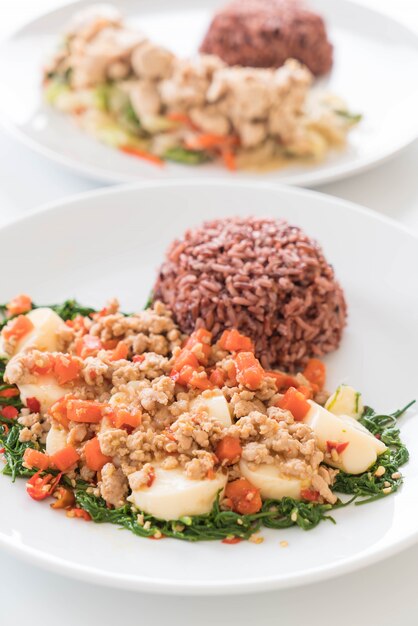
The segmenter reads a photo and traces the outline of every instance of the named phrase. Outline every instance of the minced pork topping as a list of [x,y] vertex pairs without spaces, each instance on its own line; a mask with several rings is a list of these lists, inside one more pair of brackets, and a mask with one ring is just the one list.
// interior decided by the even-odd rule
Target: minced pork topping
[[[74,449],[78,460],[64,471],[72,478],[77,470],[105,500],[109,506],[119,507],[125,503],[132,489],[146,488],[153,479],[154,465],[167,469],[182,469],[189,480],[209,479],[220,471],[233,481],[241,477],[240,462],[245,461],[251,469],[264,464],[275,466],[282,475],[304,481],[320,501],[333,503],[337,500],[330,488],[337,472],[323,465],[324,454],[318,447],[313,430],[280,405],[290,381],[309,397],[319,397],[323,392],[302,374],[292,377],[280,372],[266,372],[254,356],[251,341],[236,331],[228,331],[217,343],[212,343],[211,334],[201,329],[187,338],[181,334],[167,308],[158,301],[149,309],[127,317],[120,312],[116,301],[112,301],[101,312],[89,317],[78,316],[63,326],[55,340],[66,349],[62,352],[44,352],[31,348],[17,353],[7,364],[5,380],[21,387],[53,380],[61,386],[64,395],[45,409],[39,396],[38,411],[22,408],[18,419],[23,428],[20,433],[21,440],[45,442],[49,430],[53,428],[64,436],[66,444]],[[229,410],[228,420],[215,417],[205,403],[222,395]],[[92,440],[97,440],[103,460],[100,467],[92,466],[89,455]],[[236,455],[222,453],[226,441],[236,447]]]

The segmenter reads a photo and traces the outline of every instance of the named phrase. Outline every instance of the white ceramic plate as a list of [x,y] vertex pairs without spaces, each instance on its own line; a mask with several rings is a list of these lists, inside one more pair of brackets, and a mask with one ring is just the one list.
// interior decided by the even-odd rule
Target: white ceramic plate
[[[364,121],[351,133],[347,150],[331,154],[321,165],[294,165],[283,169],[261,174],[235,173],[233,178],[251,178],[305,186],[313,186],[360,172],[390,157],[414,140],[418,133],[418,85],[411,77],[418,76],[418,37],[387,17],[346,0],[309,0],[309,4],[326,18],[331,38],[335,45],[335,63],[329,78],[321,80],[323,86],[341,95],[353,111],[364,113]],[[109,182],[126,182],[141,179],[208,177],[231,178],[232,174],[217,164],[194,167],[168,164],[163,170],[102,145],[76,128],[72,121],[42,103],[40,87],[42,66],[57,44],[60,34],[71,16],[77,9],[93,2],[83,0],[58,9],[30,23],[0,47],[0,119],[27,145],[48,157],[87,176]],[[152,38],[182,55],[191,55],[196,51],[213,12],[224,0],[140,0],[124,0],[117,3],[125,15]]]
[[[394,222],[348,203],[316,193],[264,184],[198,181],[151,183],[77,196],[29,216],[0,230],[0,264],[8,271],[0,289],[2,302],[21,290],[31,294],[37,303],[49,303],[75,296],[83,302],[100,308],[109,297],[118,296],[125,311],[143,307],[168,243],[187,228],[212,217],[252,214],[285,217],[319,240],[344,287],[349,305],[349,322],[341,348],[326,359],[329,373],[329,389],[344,381],[363,391],[366,402],[383,411],[395,410],[417,396],[418,312],[418,292],[411,279],[418,271],[418,240]],[[19,556],[50,569],[90,581],[146,591],[181,593],[238,593],[298,585],[351,571],[394,553],[418,540],[418,420],[412,411],[402,419],[402,434],[411,451],[411,461],[405,468],[405,484],[395,496],[363,507],[352,506],[335,512],[336,525],[326,522],[310,532],[294,529],[262,532],[266,542],[256,545],[246,542],[231,546],[216,542],[191,544],[169,539],[157,542],[141,539],[116,527],[71,520],[26,496],[23,480],[12,486],[8,478],[0,475],[0,544]],[[290,542],[287,550],[279,547],[282,540]]]

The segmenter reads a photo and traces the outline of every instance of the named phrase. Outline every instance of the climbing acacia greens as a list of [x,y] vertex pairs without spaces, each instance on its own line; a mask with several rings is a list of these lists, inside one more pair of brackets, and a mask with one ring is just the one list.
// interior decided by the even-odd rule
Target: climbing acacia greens
[[[167,522],[142,513],[129,504],[117,509],[109,509],[102,498],[94,494],[94,487],[81,480],[76,481],[75,487],[65,475],[61,482],[74,489],[77,506],[88,512],[94,522],[101,523],[112,523],[143,537],[158,537],[163,536],[192,541],[229,539],[234,538],[247,539],[262,527],[279,529],[296,525],[305,530],[310,530],[324,520],[334,521],[330,514],[331,510],[345,506],[354,500],[359,504],[369,503],[395,492],[402,485],[402,476],[399,470],[409,460],[408,450],[401,440],[397,421],[413,403],[388,415],[378,413],[366,406],[360,421],[367,429],[387,445],[388,449],[367,472],[359,475],[350,475],[340,471],[337,475],[333,488],[335,492],[352,496],[344,503],[339,500],[335,505],[315,503],[285,498],[278,500],[266,500],[258,513],[251,515],[240,515],[234,512],[222,510],[217,499],[211,512],[205,515],[186,517],[176,521]],[[5,360],[0,358],[0,446],[6,462],[2,472],[14,480],[19,477],[30,477],[36,472],[23,467],[23,454],[29,446],[43,451],[43,446],[38,443],[19,441],[20,424],[3,416],[1,410],[4,405],[14,406],[19,410],[22,406],[19,395],[6,394],[1,396],[2,391],[16,388],[4,382]],[[90,315],[95,309],[81,306],[76,300],[68,300],[61,305],[51,306],[64,320],[72,319],[77,315]],[[6,307],[0,304],[0,328],[7,322]]]

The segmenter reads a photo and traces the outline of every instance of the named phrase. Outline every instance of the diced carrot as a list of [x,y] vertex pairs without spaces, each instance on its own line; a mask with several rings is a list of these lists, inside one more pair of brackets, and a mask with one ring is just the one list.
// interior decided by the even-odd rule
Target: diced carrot
[[82,400],[71,398],[67,400],[67,416],[68,420],[83,423],[99,423],[103,416],[103,412],[107,405],[99,402],[93,401]]
[[84,451],[87,466],[93,471],[97,471],[101,470],[103,466],[107,463],[111,461],[111,457],[104,455],[101,450],[99,441],[97,437],[94,437],[85,444]]
[[293,416],[296,421],[302,421],[308,412],[310,410],[311,406],[305,396],[300,392],[293,387],[290,387],[286,392],[282,398],[277,402],[277,406],[283,409],[291,412]]
[[57,467],[62,472],[67,470],[78,461],[80,457],[73,445],[68,445],[51,456],[50,459],[51,464]]
[[143,354],[139,355],[135,355],[132,360],[135,363],[142,363],[145,359],[145,355]]
[[114,350],[117,346],[119,342],[117,339],[111,339],[104,342],[102,342],[102,345],[105,350]]
[[19,340],[34,329],[34,325],[28,317],[24,315],[19,315],[8,322],[6,326],[3,328],[2,333],[4,339],[8,340],[12,339]]
[[303,372],[303,374],[305,377],[311,384],[316,385],[318,390],[322,390],[325,384],[326,374],[326,368],[324,363],[318,359],[312,357],[308,362]]
[[268,370],[270,371],[266,371],[266,376],[273,378],[276,384],[278,391],[285,390],[292,386],[294,387],[298,387],[298,383],[295,377],[280,371],[274,371]]
[[252,352],[238,352],[234,358],[237,370],[237,381],[252,390],[256,389],[260,386],[265,374],[264,370]]
[[216,387],[222,388],[225,384],[225,379],[226,381],[225,373],[222,371],[224,370],[216,369],[211,372],[211,373],[209,377],[210,382]]
[[110,359],[112,361],[118,361],[116,360],[126,359],[128,355],[129,349],[126,343],[120,341],[114,349],[111,354]]
[[15,397],[20,395],[20,394],[19,390],[15,387],[9,387],[11,388],[7,388],[0,391],[0,397],[7,398]]
[[179,371],[173,368],[170,373],[170,377],[177,383],[184,386],[188,384],[192,378],[193,374],[196,370],[190,365],[186,365]]
[[238,537],[234,536],[232,537],[227,537],[221,540],[222,543],[227,544],[233,545],[239,543],[244,540]]
[[304,395],[306,399],[312,399],[313,395],[313,392],[312,387],[303,385],[301,385],[298,387],[298,391]]
[[241,456],[242,452],[242,448],[239,439],[230,435],[226,435],[224,438],[219,441],[216,447],[215,453],[218,459],[221,463],[225,461],[232,463],[237,461]]
[[65,324],[72,328],[76,331],[83,334],[87,333],[87,330],[85,324],[86,317],[79,314],[78,314],[71,320],[66,320]]
[[153,164],[161,167],[165,165],[165,162],[160,158],[154,154],[148,152],[131,146],[126,145],[124,146],[120,146],[119,148],[123,153],[143,159]]
[[17,408],[13,406],[8,406],[1,407],[0,414],[5,418],[11,420],[15,419],[17,417],[19,412]]
[[[211,345],[212,333],[204,328],[201,328],[193,332],[186,342],[185,348],[191,351],[197,357],[199,362],[203,365],[207,365],[211,351]],[[198,349],[193,350],[197,345]]]
[[239,351],[254,352],[254,346],[252,340],[248,337],[238,332],[235,328],[231,330],[225,330],[222,335],[219,341],[219,346],[223,349],[232,352]]
[[25,294],[20,294],[9,301],[7,305],[7,309],[9,314],[14,316],[16,315],[25,313],[31,310],[32,306],[32,301],[30,297]]
[[102,343],[99,337],[87,334],[82,337],[78,339],[75,345],[77,355],[84,359],[90,356],[96,356],[97,352],[102,349]]
[[225,496],[231,503],[231,509],[242,515],[250,515],[258,512],[262,506],[262,502],[259,490],[254,486],[245,478],[240,478],[227,484],[225,491]]
[[99,311],[90,313],[89,316],[90,318],[95,320],[105,316],[109,315],[110,312],[108,308],[105,306]]
[[327,449],[330,453],[334,448],[338,454],[342,453],[348,446],[350,442],[340,442],[326,440]]
[[185,366],[189,366],[193,369],[198,369],[199,363],[197,357],[189,349],[185,348],[181,350],[181,351],[174,361],[173,368],[175,371],[180,372]]
[[78,359],[69,355],[62,354],[57,356],[54,363],[53,370],[55,376],[59,384],[64,384],[75,379],[79,374],[81,370],[82,366],[82,362]]
[[225,371],[226,371],[227,377],[227,382],[232,385],[237,385],[237,372],[236,363],[231,360],[226,362],[223,366]]
[[202,390],[212,389],[212,384],[209,380],[206,372],[203,371],[201,372],[194,371],[192,374],[188,384],[192,387]]
[[212,340],[212,333],[208,330],[202,327],[192,333],[191,338],[195,339],[198,343],[199,342],[206,344],[210,344]]
[[53,355],[45,353],[41,353],[36,356],[36,358],[30,368],[31,373],[41,376],[52,372],[54,367],[55,362],[55,358]]
[[140,411],[133,412],[133,413],[125,409],[120,408],[116,408],[111,415],[111,420],[115,428],[122,428],[128,426],[128,427],[137,428],[141,423],[142,419],[142,415]]
[[226,168],[230,171],[236,171],[237,169],[235,154],[231,149],[226,148],[221,151],[223,161]]
[[34,449],[30,448],[26,448],[23,457],[23,461],[26,467],[31,469],[36,468],[43,471],[52,465],[51,464],[50,457],[46,454]]
[[318,501],[320,496],[319,492],[312,489],[302,489],[300,493],[301,498],[309,501],[314,502]]
[[62,425],[67,430],[69,426],[69,420],[67,414],[67,403],[69,398],[68,396],[64,396],[54,403],[50,408],[48,412],[51,417],[57,422]]

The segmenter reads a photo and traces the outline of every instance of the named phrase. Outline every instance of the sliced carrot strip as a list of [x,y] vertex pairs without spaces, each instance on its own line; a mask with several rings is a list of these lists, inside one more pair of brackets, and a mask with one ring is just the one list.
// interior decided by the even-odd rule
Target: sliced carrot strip
[[165,163],[162,159],[157,156],[153,154],[137,148],[130,146],[120,146],[119,148],[123,153],[143,159],[151,163],[160,167],[164,167]]

